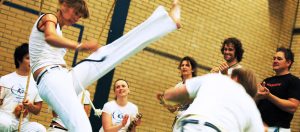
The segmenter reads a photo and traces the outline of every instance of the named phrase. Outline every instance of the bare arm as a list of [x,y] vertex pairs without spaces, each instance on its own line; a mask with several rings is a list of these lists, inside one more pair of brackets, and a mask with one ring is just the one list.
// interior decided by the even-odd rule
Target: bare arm
[[78,45],[78,42],[68,39],[58,35],[56,32],[56,27],[57,21],[56,17],[50,14],[49,14],[45,16],[44,16],[41,21],[40,24],[46,23],[44,25],[44,27],[42,24],[41,30],[44,31],[45,37],[45,41],[49,44],[56,47],[62,48],[73,49],[73,50],[77,49],[87,51],[94,51],[98,49],[99,47],[96,41],[91,41],[83,43],[80,45]]
[[88,113],[90,109],[89,105],[87,104],[85,104],[84,107],[84,109],[87,115],[88,115]]
[[270,93],[267,98],[267,99],[278,107],[282,110],[288,112],[292,114],[295,112],[296,112],[298,105],[299,107],[300,101],[294,98],[284,99],[282,99]]
[[294,98],[284,99],[282,99],[276,96],[269,92],[269,89],[264,86],[260,85],[258,85],[258,90],[257,94],[254,99],[255,99],[256,103],[257,102],[262,99],[267,99],[282,110],[294,114],[292,113],[296,112],[298,105],[299,107],[300,101]]
[[25,109],[26,109],[31,113],[35,114],[36,115],[40,113],[42,106],[42,101],[38,102],[31,103],[29,100],[25,100],[23,103]]
[[105,132],[115,132],[119,130],[126,125],[127,121],[129,117],[130,116],[126,115],[123,117],[122,123],[117,125],[113,126],[112,122],[112,118],[110,114],[103,112],[102,115],[102,125]]
[[184,86],[180,88],[173,88],[167,89],[164,93],[164,99],[171,101],[177,102],[178,103],[182,103],[186,102],[189,98],[188,91],[187,93],[186,85],[182,85]]
[[52,115],[54,118],[58,117],[58,116],[55,111],[52,110]]
[[45,41],[49,44],[56,47],[72,49],[76,49],[77,45],[77,42],[75,41],[70,40],[66,38],[59,36],[56,32],[56,24],[58,24],[57,18],[54,15],[50,14],[46,14],[42,19],[39,24],[40,29],[43,31],[44,31],[45,37]]

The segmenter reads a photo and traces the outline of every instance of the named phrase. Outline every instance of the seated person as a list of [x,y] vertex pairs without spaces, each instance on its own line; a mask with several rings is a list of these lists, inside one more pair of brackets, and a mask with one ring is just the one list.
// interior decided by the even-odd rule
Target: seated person
[[[37,115],[41,111],[42,105],[42,100],[38,93],[38,89],[37,88],[36,83],[30,73],[29,59],[28,48],[28,43],[24,43],[15,49],[14,56],[16,71],[1,77],[0,80],[0,130],[6,132],[18,131],[19,119],[22,109],[24,109],[24,113],[20,128],[21,131],[30,131],[47,132],[44,126],[36,122],[29,122],[29,114],[33,114]],[[31,76],[26,97],[25,96],[26,87],[28,76]]]
[[[135,118],[138,113],[138,107],[134,104],[128,101],[128,95],[130,91],[129,88],[128,84],[125,80],[119,79],[114,84],[114,91],[116,96],[114,101],[110,101],[104,104],[102,116],[102,126],[100,130],[100,132],[108,131],[121,132],[127,132],[125,131],[135,132],[136,126],[141,124],[141,118],[137,119]],[[130,121],[132,121],[133,125],[130,125]],[[130,129],[132,130],[127,130]]]

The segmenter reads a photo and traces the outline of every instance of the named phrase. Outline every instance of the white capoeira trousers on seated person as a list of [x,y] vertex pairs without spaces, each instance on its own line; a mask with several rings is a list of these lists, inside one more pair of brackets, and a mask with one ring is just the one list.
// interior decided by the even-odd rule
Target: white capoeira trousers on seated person
[[275,127],[268,127],[268,131],[266,132],[291,132],[291,129],[287,128]]
[[174,127],[173,128],[173,132],[227,132],[218,125],[214,123],[216,122],[209,120],[203,117],[198,115],[190,114],[191,115],[186,115],[183,117],[179,118],[176,122]]
[[42,76],[38,85],[40,95],[53,109],[59,116],[70,132],[90,132],[92,131],[90,123],[85,112],[77,98],[77,94],[81,92],[80,86],[86,87],[103,76],[115,67],[115,66],[134,54],[141,50],[155,40],[177,29],[176,24],[169,16],[163,7],[159,6],[151,16],[144,22],[120,38],[108,45],[102,47],[90,55],[87,59],[99,60],[105,57],[105,60],[101,62],[84,62],[79,64],[70,71],[60,67],[53,68],[53,66],[47,66],[47,72]]
[[47,132],[68,132],[68,131],[57,128],[51,127],[47,129]]
[[[0,132],[11,132],[16,131],[18,130],[19,120],[15,118],[15,116],[10,113],[8,113],[0,111]],[[23,119],[21,126],[21,132],[46,132],[46,128],[42,125],[38,123],[34,122],[30,122],[26,119]]]

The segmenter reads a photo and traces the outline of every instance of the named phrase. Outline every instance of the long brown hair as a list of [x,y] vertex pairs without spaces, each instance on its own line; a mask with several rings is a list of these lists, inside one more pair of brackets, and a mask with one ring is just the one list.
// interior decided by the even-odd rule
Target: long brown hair
[[242,68],[237,68],[239,69],[234,69],[232,72],[232,73],[231,77],[234,78],[232,77],[237,77],[238,81],[245,89],[248,94],[252,97],[254,97],[255,96],[257,92],[257,88],[256,86],[257,82],[255,74],[250,70]]
[[86,1],[84,0],[58,0],[58,1],[60,5],[64,3],[69,7],[71,7],[75,9],[76,13],[77,14],[81,14],[82,18],[88,18],[89,16],[89,12]]

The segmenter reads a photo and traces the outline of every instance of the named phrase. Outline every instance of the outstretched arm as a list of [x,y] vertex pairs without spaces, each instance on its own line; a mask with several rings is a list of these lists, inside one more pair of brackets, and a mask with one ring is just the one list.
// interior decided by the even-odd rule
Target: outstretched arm
[[189,96],[185,85],[182,86],[184,87],[178,88],[173,88],[175,87],[166,90],[164,93],[159,93],[157,94],[157,98],[160,99],[164,100],[173,101],[178,103],[182,103],[187,101],[189,98]]

